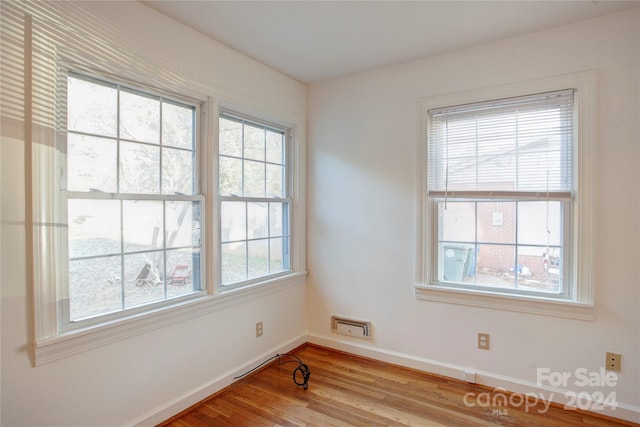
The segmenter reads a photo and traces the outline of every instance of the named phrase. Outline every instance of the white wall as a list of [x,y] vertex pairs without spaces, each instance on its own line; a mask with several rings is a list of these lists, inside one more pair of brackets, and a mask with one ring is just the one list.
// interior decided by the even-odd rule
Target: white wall
[[[305,327],[304,302],[305,294],[304,279],[233,306],[37,367],[32,367],[28,352],[30,341],[29,301],[26,278],[27,261],[25,255],[25,150],[22,114],[21,79],[3,85],[1,163],[1,333],[1,425],[6,426],[111,426],[139,422],[144,426],[170,416],[228,383],[237,369],[255,364],[271,351],[283,351],[304,341]],[[90,45],[101,45],[102,51],[86,51],[87,55],[110,56],[122,73],[150,72],[159,82],[166,81],[176,87],[188,87],[201,94],[242,106],[249,111],[265,113],[288,120],[297,126],[300,143],[304,144],[306,112],[306,87],[155,12],[138,2],[89,2],[75,3],[52,2],[25,6],[33,10],[35,27],[55,21],[62,34],[55,46],[59,53],[82,50]],[[3,50],[3,71],[16,69],[19,77],[22,65],[19,50],[15,61]],[[19,3],[8,5],[3,1],[2,12],[7,20],[24,6]],[[264,320],[265,334],[259,339],[255,338],[254,325],[257,320]],[[19,37],[19,31],[5,27],[3,38]],[[8,96],[15,87],[16,97]]]
[[[639,40],[638,9],[391,67],[311,85],[309,92],[308,219],[308,325],[310,340],[362,354],[451,374],[467,367],[481,372],[481,383],[535,386],[537,367],[573,372],[580,366],[597,372],[604,365],[605,351],[621,352],[623,366],[616,389],[617,401],[626,408],[625,416],[640,420],[639,276],[639,182],[638,166]],[[597,135],[595,153],[595,258],[596,318],[591,322],[416,300],[414,290],[417,195],[417,144],[422,143],[418,100],[426,97],[582,71],[598,70]],[[334,314],[372,320],[374,327],[373,341],[361,341],[330,333],[329,318]],[[476,332],[491,333],[491,351],[476,350]],[[584,391],[570,384],[565,388]]]

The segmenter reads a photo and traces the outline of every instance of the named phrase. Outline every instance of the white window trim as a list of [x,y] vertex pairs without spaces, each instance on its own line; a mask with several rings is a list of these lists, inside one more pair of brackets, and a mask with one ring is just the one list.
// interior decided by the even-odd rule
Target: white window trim
[[[594,70],[518,83],[426,98],[420,102],[419,111],[422,130],[418,144],[418,213],[416,259],[416,277],[415,294],[417,299],[440,302],[585,320],[594,319],[593,251],[592,154],[595,135],[596,103],[596,76]],[[570,299],[558,299],[454,287],[431,283],[432,270],[435,266],[431,254],[434,235],[433,214],[427,196],[427,111],[432,108],[490,100],[565,89],[577,88],[577,136],[579,143],[575,147],[576,190],[578,195],[574,203],[574,231],[571,244],[573,248],[571,263],[574,281]]]
[[[35,137],[26,139],[27,153],[32,152],[31,161],[27,163],[27,174],[33,177],[31,184],[26,186],[26,196],[32,203],[31,213],[26,216],[27,227],[34,233],[27,233],[27,238],[33,237],[32,255],[28,260],[28,269],[33,272],[33,278],[29,280],[33,298],[32,313],[33,320],[32,345],[29,350],[33,366],[40,366],[72,355],[169,325],[304,284],[306,275],[305,232],[306,227],[304,197],[305,179],[304,142],[294,137],[291,143],[291,192],[292,204],[291,243],[291,271],[281,275],[269,277],[221,292],[215,286],[215,275],[210,272],[216,269],[218,232],[216,210],[217,194],[217,158],[219,105],[216,98],[203,96],[186,87],[185,94],[202,102],[204,115],[199,157],[202,170],[200,194],[205,197],[203,218],[208,227],[203,238],[203,291],[174,301],[169,300],[144,310],[133,310],[116,319],[94,323],[85,327],[66,331],[62,330],[59,299],[64,266],[58,264],[56,257],[61,243],[66,243],[66,218],[62,218],[58,204],[60,155],[57,151],[55,130],[36,125],[27,117]],[[119,78],[83,66],[73,66],[76,70],[122,82],[131,82],[128,78]],[[287,124],[293,131],[300,118],[293,116]],[[66,73],[72,61],[63,61],[59,73]],[[33,85],[35,78],[29,73],[25,85]],[[31,112],[32,104],[29,98],[25,103],[25,109]],[[138,81],[145,82],[144,75]]]

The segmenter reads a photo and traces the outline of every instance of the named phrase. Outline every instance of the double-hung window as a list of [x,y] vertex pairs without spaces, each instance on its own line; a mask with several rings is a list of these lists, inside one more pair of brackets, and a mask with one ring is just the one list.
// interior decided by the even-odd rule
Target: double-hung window
[[558,89],[533,91],[523,94],[484,99],[480,96],[443,98],[425,104],[426,136],[426,182],[424,259],[426,287],[531,298],[589,302],[585,290],[588,286],[588,236],[580,236],[580,230],[587,230],[588,208],[588,135],[579,127],[580,97],[588,92],[569,85]]
[[290,238],[290,219],[291,205],[289,177],[289,129],[223,111],[219,120],[219,206],[220,228],[220,285],[228,288],[265,280],[291,271]]
[[[161,82],[159,88],[62,62],[46,84],[55,113],[48,126],[33,126],[34,133],[30,166],[33,176],[27,195],[33,201],[31,222],[33,229],[34,362],[39,364],[226,306],[229,301],[253,297],[256,293],[304,282],[304,206],[297,201],[304,188],[304,172],[295,166],[304,155],[304,145],[293,145],[293,129],[303,118],[288,116],[280,119],[288,125],[277,124],[218,109],[216,101],[187,87],[167,89]],[[145,81],[144,73],[133,77]]]
[[169,96],[80,74],[70,73],[67,78],[66,163],[62,192],[68,225],[68,277],[64,280],[62,313],[63,325],[72,326],[98,317],[111,316],[201,292],[203,288],[201,269],[201,238],[203,197],[200,193],[200,179],[198,163],[199,103]]

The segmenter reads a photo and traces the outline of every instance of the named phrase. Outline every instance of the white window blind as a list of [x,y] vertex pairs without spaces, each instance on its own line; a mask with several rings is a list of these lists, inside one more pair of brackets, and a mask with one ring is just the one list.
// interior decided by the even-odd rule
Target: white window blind
[[573,185],[572,154],[574,89],[558,91],[433,109],[428,111],[428,193],[431,198],[446,197],[470,197],[477,198],[514,195],[539,197],[543,195],[557,199],[570,198]]

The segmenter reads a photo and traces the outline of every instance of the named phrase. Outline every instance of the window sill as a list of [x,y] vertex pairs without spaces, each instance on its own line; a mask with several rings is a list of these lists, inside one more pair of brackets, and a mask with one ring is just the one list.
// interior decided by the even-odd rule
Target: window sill
[[37,341],[35,345],[35,367],[68,357],[72,355],[163,327],[219,310],[275,292],[303,284],[307,272],[295,272],[285,276],[212,295],[206,295],[186,301],[182,301],[170,306],[123,318],[114,321],[64,333],[55,337]]
[[456,304],[502,310],[549,316],[553,316],[581,320],[593,320],[595,316],[595,309],[593,304],[574,301],[549,298],[502,294],[496,292],[480,291],[437,286],[415,285],[415,294],[417,299],[430,301]]

